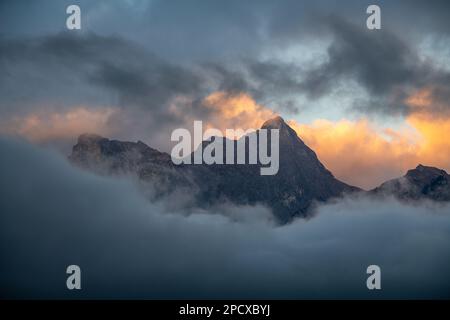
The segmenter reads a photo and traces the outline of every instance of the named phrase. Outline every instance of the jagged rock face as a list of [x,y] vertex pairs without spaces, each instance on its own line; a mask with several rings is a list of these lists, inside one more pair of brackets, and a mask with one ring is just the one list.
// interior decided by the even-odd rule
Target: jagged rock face
[[79,137],[78,142],[74,147],[70,160],[81,167],[105,174],[131,173],[146,181],[154,182],[159,188],[160,193],[168,192],[179,187],[187,187],[192,193],[198,205],[205,206],[213,204],[219,201],[230,201],[237,204],[254,204],[261,203],[271,208],[279,221],[286,222],[297,216],[307,216],[314,201],[325,201],[331,198],[340,196],[346,192],[351,192],[359,190],[336,179],[320,162],[314,152],[302,142],[294,130],[287,125],[282,118],[278,117],[265,122],[261,129],[279,129],[279,172],[275,175],[260,175],[260,164],[220,165],[216,164],[210,165],[203,164],[199,165],[173,165],[169,155],[153,149],[140,142],[135,143],[110,140],[94,135],[83,135]]
[[76,165],[85,169],[104,175],[134,175],[143,181],[152,182],[153,190],[156,196],[166,194],[176,187],[180,188],[187,187],[191,187],[191,183],[185,173],[172,163],[170,156],[166,153],[159,152],[140,141],[136,142],[126,142],[115,140],[110,140],[94,134],[83,134],[78,138],[78,142],[73,148],[69,160]]
[[426,198],[437,201],[450,201],[450,176],[443,170],[437,168],[419,165],[416,168],[408,171],[405,176],[388,181],[371,191],[372,193],[386,195],[392,194],[400,199],[407,200],[418,200]]
[[153,163],[165,163],[169,164],[170,158],[167,154],[161,153],[151,148],[139,141],[137,143],[129,142],[125,142],[114,140],[110,140],[94,134],[83,134],[78,138],[78,142],[73,148],[70,160],[85,168],[110,174],[120,172],[127,172],[135,169],[146,162],[151,159]]

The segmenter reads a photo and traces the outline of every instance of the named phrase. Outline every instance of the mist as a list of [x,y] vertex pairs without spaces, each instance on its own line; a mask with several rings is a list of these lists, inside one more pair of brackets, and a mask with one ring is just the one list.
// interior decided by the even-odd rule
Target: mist
[[[221,298],[226,299],[249,298],[253,299],[310,298],[450,298],[450,206],[428,202],[411,204],[401,203],[393,199],[378,200],[361,197],[348,198],[319,206],[313,219],[297,219],[288,225],[278,226],[273,223],[270,210],[261,206],[252,207],[227,204],[207,210],[193,209],[188,210],[178,209],[176,196],[152,203],[132,180],[97,176],[73,167],[59,153],[19,140],[2,137],[0,141],[0,292],[1,298],[157,298],[182,299]],[[366,269],[371,263],[381,267],[381,290],[369,291],[366,286]],[[81,290],[66,289],[66,267],[72,263],[81,267]]]

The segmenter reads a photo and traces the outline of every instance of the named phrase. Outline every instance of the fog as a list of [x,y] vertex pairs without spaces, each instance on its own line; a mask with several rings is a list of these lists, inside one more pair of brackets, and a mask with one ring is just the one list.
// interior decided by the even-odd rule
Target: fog
[[[74,168],[58,153],[17,140],[0,137],[0,298],[276,298],[450,298],[450,206],[430,203],[414,204],[399,203],[393,199],[377,200],[362,197],[350,198],[319,206],[316,215],[308,220],[298,219],[288,225],[278,226],[272,223],[270,211],[263,207],[239,207],[228,204],[207,210],[178,210],[174,196],[151,204],[132,180],[101,177]],[[366,288],[366,267],[372,264],[381,266],[381,290],[371,291]],[[65,268],[73,263],[81,267],[81,290],[67,290]]]

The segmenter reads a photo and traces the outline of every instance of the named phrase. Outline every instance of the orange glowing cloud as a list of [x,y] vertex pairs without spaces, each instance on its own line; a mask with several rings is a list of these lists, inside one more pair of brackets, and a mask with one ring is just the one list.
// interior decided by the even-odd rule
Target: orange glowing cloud
[[411,111],[416,114],[420,114],[429,116],[434,115],[434,117],[449,117],[450,105],[447,97],[449,93],[448,87],[440,85],[434,85],[432,86],[427,86],[414,91],[404,100],[404,103],[409,106]]
[[432,97],[432,93],[433,93],[431,88],[423,88],[417,91],[416,91],[405,99],[405,103],[409,106],[416,109],[420,109],[427,108],[431,106],[433,102]]
[[442,168],[450,172],[450,139],[447,134],[450,133],[450,118],[438,118],[425,114],[413,114],[412,116],[408,117],[407,122],[419,132],[421,136],[419,144],[420,147],[417,152],[417,157],[424,163]]
[[223,131],[228,128],[240,128],[245,130],[250,129],[257,129],[267,120],[275,116],[275,113],[269,109],[256,103],[250,95],[244,93],[234,94],[230,94],[220,91],[211,94],[204,99],[202,104],[212,113],[208,119],[207,127],[212,128],[216,128]]
[[408,169],[414,167],[417,163],[417,133],[412,129],[405,128],[401,131],[386,129],[382,130],[375,127],[366,120],[353,121],[343,120],[335,122],[324,120],[317,120],[310,124],[298,124],[293,121],[289,122],[306,144],[313,149],[324,164],[336,177],[350,184],[369,189],[374,187],[389,179],[402,175]]
[[110,117],[116,110],[111,108],[106,108],[91,110],[84,107],[77,107],[68,111],[59,113],[53,112],[49,113],[43,112],[36,114],[30,114],[22,118],[16,117],[2,124],[2,133],[19,135],[28,139],[34,142],[43,142],[56,139],[70,139],[76,137],[80,134],[87,132],[95,132],[101,134],[107,134],[111,132],[108,126],[108,121]]

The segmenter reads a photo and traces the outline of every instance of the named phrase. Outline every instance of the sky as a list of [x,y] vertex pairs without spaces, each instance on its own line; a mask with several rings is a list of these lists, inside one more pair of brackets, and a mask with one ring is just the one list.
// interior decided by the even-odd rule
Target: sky
[[[450,143],[443,133],[449,131],[450,66],[450,9],[447,1],[286,1],[81,1],[32,1],[1,1],[0,15],[0,133],[8,135],[18,135],[38,144],[54,145],[67,154],[80,133],[91,132],[122,140],[141,140],[153,147],[169,152],[171,147],[170,134],[176,128],[191,128],[194,120],[201,120],[215,128],[257,128],[272,115],[279,114],[293,126],[301,138],[317,153],[319,158],[336,177],[348,183],[367,189],[373,188],[386,180],[400,176],[420,163],[450,170]],[[381,30],[366,29],[366,7],[376,2],[381,7]],[[81,7],[81,30],[67,30],[65,9],[72,3]]]
[[[426,201],[412,203],[355,195],[317,206],[312,219],[297,219],[286,225],[275,225],[270,210],[262,206],[238,206],[226,203],[202,209],[183,206],[190,194],[150,201],[146,190],[131,179],[99,176],[72,166],[66,159],[79,134],[88,132],[114,139],[140,141],[170,153],[170,133],[177,128],[191,129],[196,119],[213,128],[256,128],[275,115],[281,115],[338,179],[368,190],[421,164],[436,166],[450,171],[450,45],[450,3],[446,1],[328,1],[270,0],[248,1],[100,1],[26,1],[0,1],[0,267],[0,298],[295,298],[449,298],[450,206]],[[66,290],[66,266],[72,264],[81,265],[83,291]],[[382,291],[366,290],[367,265],[378,264],[382,271]],[[66,6],[77,3],[81,9],[81,30],[66,30]],[[381,9],[381,30],[366,30],[367,5],[378,4]]]

